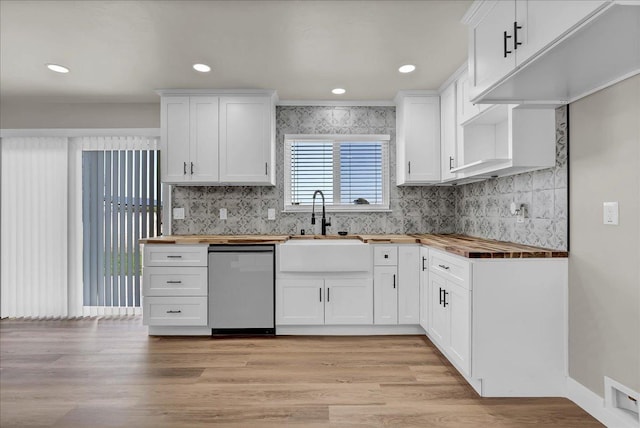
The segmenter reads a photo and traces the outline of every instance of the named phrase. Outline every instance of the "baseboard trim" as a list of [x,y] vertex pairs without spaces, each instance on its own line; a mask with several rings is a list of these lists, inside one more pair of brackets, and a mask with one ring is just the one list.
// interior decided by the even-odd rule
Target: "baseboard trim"
[[425,335],[425,331],[418,325],[329,325],[307,326],[281,325],[276,325],[276,335],[324,335],[341,336],[339,335],[352,336],[383,335]]
[[611,428],[638,428],[639,425],[630,424],[626,421],[622,419],[605,407],[605,399],[601,397],[572,378],[567,377],[567,398],[571,400],[604,425]]

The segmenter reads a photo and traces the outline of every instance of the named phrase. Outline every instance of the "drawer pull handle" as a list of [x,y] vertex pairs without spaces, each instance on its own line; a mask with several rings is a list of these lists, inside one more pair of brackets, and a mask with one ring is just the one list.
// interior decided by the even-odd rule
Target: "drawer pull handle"
[[183,282],[180,280],[167,280],[166,283],[169,284],[180,284]]
[[438,265],[438,266],[446,270],[449,270],[450,268],[451,267],[441,264]]
[[182,258],[182,255],[168,255],[165,257],[170,258]]
[[181,310],[167,310],[166,313],[169,314],[178,314],[182,312]]

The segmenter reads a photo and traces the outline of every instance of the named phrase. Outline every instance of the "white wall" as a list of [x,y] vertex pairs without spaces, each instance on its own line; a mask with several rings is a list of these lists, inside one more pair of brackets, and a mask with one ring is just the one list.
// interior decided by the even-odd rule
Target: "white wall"
[[[570,163],[570,247],[569,270],[569,376],[601,396],[604,395],[603,376],[611,377],[636,391],[640,391],[640,74],[571,104],[569,121]],[[603,225],[603,206],[604,201],[619,201],[620,224],[616,226]]]
[[3,100],[0,104],[0,128],[5,129],[63,128],[160,128],[160,104],[112,103],[52,103],[34,102],[19,100]]

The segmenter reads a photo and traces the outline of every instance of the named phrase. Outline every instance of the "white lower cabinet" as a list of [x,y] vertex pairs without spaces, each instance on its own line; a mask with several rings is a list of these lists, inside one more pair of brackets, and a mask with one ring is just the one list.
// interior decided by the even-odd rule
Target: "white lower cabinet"
[[427,335],[481,396],[559,396],[563,394],[565,370],[567,268],[567,258],[493,259],[471,259],[453,255],[430,247],[425,260],[428,265],[428,272],[421,282],[429,284],[423,295],[428,303]]
[[143,324],[156,327],[206,327],[208,323],[208,308],[207,253],[208,245],[145,244],[143,251],[143,273],[142,277],[143,305]]
[[370,278],[302,278],[277,279],[276,284],[276,308],[277,312],[276,321],[277,325],[346,325],[373,324],[373,288]]
[[420,319],[419,324],[426,332],[428,329],[429,307],[428,308],[429,296],[429,272],[428,268],[429,254],[429,248],[424,246],[420,248],[420,269],[419,273],[420,277],[419,284],[420,288],[419,293],[419,309]]
[[374,323],[378,325],[390,325],[405,324],[418,325],[420,320],[420,275],[419,269],[420,255],[420,248],[415,245],[377,245],[374,249]]

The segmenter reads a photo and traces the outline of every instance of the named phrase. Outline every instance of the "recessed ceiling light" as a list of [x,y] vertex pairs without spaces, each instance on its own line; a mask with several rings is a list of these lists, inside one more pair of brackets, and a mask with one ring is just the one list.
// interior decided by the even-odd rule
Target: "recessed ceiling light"
[[54,64],[46,64],[46,67],[50,70],[59,73],[67,73],[71,70],[68,68],[60,65]]
[[342,88],[336,88],[331,91],[332,93],[337,95],[341,95],[347,92],[346,91],[346,90]]
[[402,73],[408,73],[412,72],[417,68],[413,65],[409,64],[401,66],[398,70]]
[[199,64],[194,64],[193,67],[196,71],[205,73],[211,71],[211,67],[205,64],[201,64],[197,63]]

